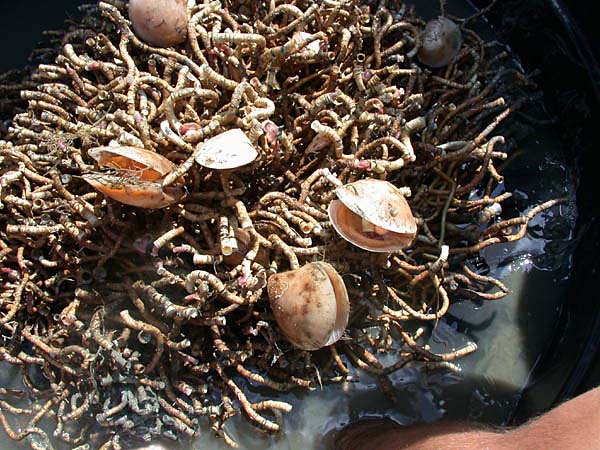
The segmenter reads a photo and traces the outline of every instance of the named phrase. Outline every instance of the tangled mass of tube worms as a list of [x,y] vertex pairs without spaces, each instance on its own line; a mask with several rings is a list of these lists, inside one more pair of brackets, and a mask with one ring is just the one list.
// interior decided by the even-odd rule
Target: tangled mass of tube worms
[[248,387],[261,385],[273,391],[312,390],[327,384],[354,380],[364,371],[378,379],[384,392],[395,395],[388,376],[408,364],[457,371],[453,360],[477,350],[475,343],[436,354],[423,341],[453,301],[467,298],[499,299],[510,291],[502,283],[476,269],[477,252],[493,244],[519,240],[536,214],[565,200],[560,198],[533,207],[520,217],[502,219],[502,202],[512,195],[503,190],[501,168],[511,147],[497,132],[526,101],[532,82],[510,63],[501,46],[485,43],[469,26],[476,18],[439,18],[427,23],[401,2],[342,0],[250,1],[114,0],[81,7],[82,18],[61,32],[49,32],[50,45],[35,51],[39,63],[24,80],[0,77],[0,94],[24,105],[4,131],[0,143],[0,278],[0,359],[18,369],[20,387],[0,387],[0,421],[11,439],[28,441],[32,448],[121,449],[165,439],[186,442],[211,429],[232,447],[239,446],[227,432],[227,421],[240,413],[261,431],[278,433],[291,404],[250,394]]

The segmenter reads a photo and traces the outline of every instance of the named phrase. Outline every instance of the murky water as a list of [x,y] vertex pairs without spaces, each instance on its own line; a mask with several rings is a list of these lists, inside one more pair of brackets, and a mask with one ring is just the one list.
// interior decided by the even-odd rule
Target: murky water
[[[468,300],[454,303],[432,333],[430,344],[433,350],[444,351],[459,347],[470,341],[476,342],[480,348],[477,352],[459,361],[460,373],[426,372],[417,366],[406,367],[390,376],[399,401],[394,402],[380,392],[374,380],[362,373],[360,381],[325,387],[308,393],[269,394],[270,398],[285,400],[294,406],[293,411],[284,417],[282,434],[278,436],[263,435],[239,417],[228,422],[227,431],[244,449],[319,450],[330,448],[336,431],[351,421],[363,417],[388,416],[403,424],[434,421],[442,418],[475,420],[495,424],[503,424],[509,419],[532,372],[555,332],[569,277],[576,212],[573,205],[575,185],[568,167],[562,159],[558,138],[549,127],[536,127],[536,132],[520,144],[521,150],[504,169],[505,183],[501,188],[515,193],[514,197],[506,202],[503,214],[508,217],[517,215],[532,205],[560,196],[569,196],[573,202],[540,214],[533,220],[526,236],[518,242],[486,248],[476,264],[489,267],[490,274],[501,279],[513,292],[500,301],[475,302]],[[207,430],[193,448],[212,450],[227,448],[221,440],[213,438]],[[0,365],[0,385],[7,386],[21,377],[14,368]],[[467,3],[456,1],[447,6],[449,13],[464,16],[473,12]],[[424,15],[436,15],[437,0],[419,0],[419,7]],[[27,448],[27,444],[0,439],[0,449]],[[251,400],[260,395],[259,391],[249,386]]]

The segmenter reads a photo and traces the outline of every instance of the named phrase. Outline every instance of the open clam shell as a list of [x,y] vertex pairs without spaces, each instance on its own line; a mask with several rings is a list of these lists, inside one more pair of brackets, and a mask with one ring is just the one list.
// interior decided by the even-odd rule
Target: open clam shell
[[120,202],[128,205],[146,208],[161,208],[169,205],[181,199],[185,192],[181,183],[175,183],[171,186],[164,188],[161,184],[162,179],[173,170],[174,164],[166,158],[152,151],[140,148],[126,146],[118,147],[107,147],[92,148],[87,152],[101,167],[112,169],[110,173],[96,173],[83,175],[83,179],[103,194]]
[[336,188],[336,194],[339,200],[333,200],[330,204],[328,210],[329,216],[333,226],[342,237],[353,244],[363,249],[374,252],[391,252],[403,249],[410,246],[416,235],[417,229],[416,222],[409,205],[401,191],[389,182],[375,179],[365,179]]
[[141,182],[134,179],[124,179],[120,176],[101,174],[85,174],[82,178],[96,189],[105,195],[121,203],[142,208],[156,209],[165,207],[174,203],[183,197],[185,191],[182,187],[174,186],[163,188],[160,183],[150,182]]
[[196,153],[195,159],[197,163],[206,168],[221,170],[228,170],[244,166],[254,161],[259,154],[244,132],[240,128],[235,128],[222,133],[208,140],[201,144]]
[[88,151],[88,155],[94,159],[101,167],[111,167],[118,170],[123,170],[140,171],[140,179],[152,181],[162,178],[174,169],[174,164],[169,160],[163,156],[152,151],[141,148],[126,146],[113,147],[109,146],[92,148]]
[[345,285],[341,277],[330,264],[322,262],[309,263],[298,269],[272,275],[267,281],[267,288],[273,314],[282,332],[293,345],[304,350],[316,350],[334,343],[341,337],[348,323],[350,306]]

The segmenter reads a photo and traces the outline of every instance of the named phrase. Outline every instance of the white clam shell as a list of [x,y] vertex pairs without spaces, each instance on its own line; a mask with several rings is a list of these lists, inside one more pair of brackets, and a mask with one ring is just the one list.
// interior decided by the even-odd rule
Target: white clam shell
[[345,206],[365,220],[386,230],[397,233],[406,234],[414,234],[417,230],[417,226],[409,206],[404,196],[399,189],[387,181],[375,179],[364,179],[336,188],[336,194],[338,198]]
[[[339,199],[331,201],[328,210],[329,217],[334,228],[343,238],[359,248],[374,252],[394,252],[410,246],[416,236],[417,225],[409,205],[401,191],[390,183],[386,181],[374,179],[365,179],[340,187],[335,191]],[[378,227],[380,232],[365,232],[365,225],[363,221],[367,222],[370,228]]]
[[346,289],[341,277],[330,264],[322,262],[313,262],[305,265],[298,269],[272,275],[267,281],[267,288],[273,314],[278,325],[282,332],[293,345],[304,350],[316,350],[334,343],[341,337],[348,323],[350,306]]
[[225,170],[237,168],[248,164],[254,161],[259,154],[244,132],[239,128],[229,130],[210,139],[201,144],[197,151],[195,158],[196,162],[202,166],[210,169]]

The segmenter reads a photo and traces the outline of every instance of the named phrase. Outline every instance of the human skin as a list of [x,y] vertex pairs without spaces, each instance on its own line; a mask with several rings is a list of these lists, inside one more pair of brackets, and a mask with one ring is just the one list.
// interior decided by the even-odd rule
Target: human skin
[[335,450],[565,450],[600,450],[600,386],[566,402],[540,417],[535,419],[520,427],[512,429],[487,429],[480,425],[467,423],[443,422],[406,427],[387,420],[371,420],[351,425],[340,432],[336,440]]

